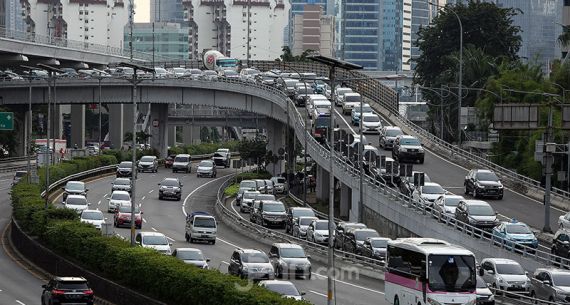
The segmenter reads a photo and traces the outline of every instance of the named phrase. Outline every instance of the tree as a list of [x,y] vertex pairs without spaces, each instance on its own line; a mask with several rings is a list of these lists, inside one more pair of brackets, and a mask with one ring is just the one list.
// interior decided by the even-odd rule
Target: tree
[[309,61],[308,57],[316,53],[314,50],[309,49],[305,50],[298,56],[294,56],[289,46],[283,46],[282,49],[283,53],[280,57],[280,60],[284,62],[304,62]]
[[[443,86],[457,87],[458,83],[460,35],[457,17],[454,12],[459,16],[463,26],[463,86],[481,88],[485,85],[488,78],[496,73],[497,67],[503,63],[518,60],[517,53],[521,45],[520,28],[513,25],[513,18],[518,12],[511,8],[500,8],[492,3],[471,1],[466,5],[461,3],[454,5],[448,4],[440,12],[429,27],[422,27],[418,32],[418,39],[413,43],[420,48],[421,54],[416,60],[417,64],[414,77],[414,82],[423,86],[437,89]],[[458,108],[456,104],[446,112],[448,116],[447,126],[457,126]],[[430,103],[430,114],[437,113],[440,104],[439,97],[429,93],[426,97]],[[462,106],[473,106],[478,94],[474,91],[467,91]],[[447,138],[451,140],[456,133],[452,132],[447,134]]]
[[[151,136],[151,135],[144,132],[144,131],[141,131],[137,132],[137,143],[146,143]],[[126,132],[124,136],[124,141],[132,141],[132,132]]]
[[570,27],[568,26],[563,26],[563,30],[562,34],[559,35],[558,39],[558,43],[563,47],[568,47],[570,44]]
[[257,161],[263,161],[266,155],[267,151],[266,147],[267,143],[265,141],[257,140],[250,140],[246,139],[241,141],[238,145],[238,150],[242,159]]

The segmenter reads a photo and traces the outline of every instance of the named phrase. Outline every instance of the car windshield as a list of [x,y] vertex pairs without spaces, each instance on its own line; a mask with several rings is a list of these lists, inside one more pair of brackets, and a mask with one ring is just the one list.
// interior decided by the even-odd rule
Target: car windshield
[[380,240],[372,239],[370,242],[371,246],[375,248],[387,248],[388,240]]
[[117,178],[117,180],[116,178],[113,184],[116,185],[130,185],[130,179],[121,178]]
[[256,182],[254,181],[243,181],[241,182],[240,183],[240,188],[256,188],[257,186]]
[[307,256],[302,248],[282,248],[281,251],[281,257],[288,258],[304,258]]
[[168,241],[165,236],[158,235],[154,235],[152,236],[144,236],[143,239],[143,244],[150,245],[168,245]]
[[377,237],[380,235],[375,231],[358,231],[354,233],[356,240],[361,241],[365,240],[370,237]]
[[344,102],[359,102],[361,101],[361,97],[360,96],[352,95],[348,95],[350,96],[345,96],[344,100],[346,101]]
[[297,89],[298,93],[303,94],[308,94],[313,92],[314,91],[310,88],[306,87],[302,88],[304,87]]
[[121,162],[118,167],[122,169],[128,169],[132,168],[132,162]]
[[285,80],[285,85],[288,87],[295,87],[296,83],[297,85],[297,80],[290,79],[292,80]]
[[166,179],[161,182],[161,186],[179,187],[179,183],[178,180],[172,179]]
[[459,203],[462,198],[460,197],[454,198],[456,197],[446,197],[445,200],[444,205],[450,207],[456,207]]
[[[119,212],[122,213],[131,213],[131,206],[129,205],[123,205],[119,208]],[[136,214],[140,213],[140,208],[135,206],[135,212]]]
[[314,212],[310,209],[293,209],[292,212],[292,216],[294,217],[298,217],[307,216],[311,217],[315,216]]
[[224,73],[225,76],[235,76],[239,74],[235,71],[231,70],[225,70]]
[[494,172],[480,172],[476,174],[477,179],[480,181],[499,181],[499,179]]
[[264,204],[263,206],[263,210],[269,212],[285,212],[285,208],[283,204],[280,204],[276,203],[274,204]]
[[277,178],[276,181],[277,179],[277,183],[279,183],[284,184],[285,182],[285,178]]
[[388,129],[386,132],[386,136],[389,137],[395,137],[399,135],[403,135],[403,132],[399,129]]
[[330,123],[330,117],[328,116],[321,116],[317,118],[314,123],[315,128],[321,128],[325,127],[325,128],[329,127]]
[[300,218],[299,223],[300,221],[299,225],[307,226],[311,224],[310,223],[314,220],[316,219],[312,218]]
[[213,167],[213,162],[211,161],[203,160],[205,161],[201,161],[199,164],[199,167]]
[[[365,113],[372,113],[373,111],[371,107],[369,106],[366,106],[362,107],[362,112]],[[360,107],[356,106],[358,107],[353,108],[354,112],[358,114],[360,113]]]
[[207,228],[216,228],[216,223],[214,218],[210,217],[196,217],[194,220],[194,227]]
[[153,162],[155,159],[155,157],[149,156],[145,156],[141,158],[140,161],[143,162]]
[[208,71],[204,71],[203,74],[203,75],[207,75],[212,76],[212,75],[216,75],[218,74],[214,71],[206,70]]
[[66,204],[69,205],[87,205],[87,199],[84,197],[68,197],[66,200]]
[[255,200],[275,200],[275,196],[270,194],[256,194],[254,197]]
[[410,145],[419,146],[420,144],[419,140],[414,138],[403,138],[405,139],[401,139],[400,143],[402,144],[400,145]]
[[117,200],[130,201],[130,197],[128,193],[118,193],[114,192],[111,196],[112,201],[113,200]]
[[227,155],[223,152],[218,152],[214,153],[213,157],[218,157],[225,158],[226,156]]
[[81,214],[81,218],[83,219],[90,220],[103,220],[104,218],[102,212],[92,211],[85,211]]
[[84,290],[89,289],[87,282],[83,281],[66,281],[64,282],[59,282],[57,286],[58,289],[69,290]]
[[439,185],[431,185],[427,186],[423,186],[422,189],[422,193],[427,194],[445,194],[445,190]]
[[243,199],[253,199],[257,197],[258,193],[256,192],[245,192],[243,196]]
[[532,234],[531,230],[526,225],[522,224],[510,224],[506,226],[506,232],[512,234]]
[[495,213],[491,206],[487,205],[469,205],[468,208],[469,214],[473,216],[493,216],[496,214]]
[[476,281],[475,258],[470,255],[430,255],[428,259],[428,271],[429,287],[431,291],[462,292],[475,291],[476,287]]
[[269,263],[269,259],[265,253],[261,253],[257,252],[259,253],[243,253],[242,255],[242,259],[243,263]]
[[497,273],[499,274],[508,275],[524,275],[525,273],[524,269],[518,264],[496,264]]
[[19,177],[19,178],[24,176],[28,173],[26,172],[18,171],[15,173],[15,177]]
[[555,286],[559,286],[570,287],[570,273],[556,273],[552,275],[553,281],[553,285]]
[[380,120],[381,119],[377,116],[364,116],[363,121],[366,122],[379,122]]
[[366,225],[362,224],[349,224],[344,226],[344,231],[346,231],[353,228],[366,228]]
[[84,191],[85,189],[85,184],[82,182],[68,182],[66,185],[66,190],[75,191]]
[[320,221],[315,223],[315,230],[327,230],[328,228],[328,221]]
[[203,261],[204,257],[202,252],[198,250],[178,250],[176,255],[179,259],[186,260],[199,261]]
[[188,159],[190,158],[183,156],[179,156],[175,158],[174,162],[188,162]]

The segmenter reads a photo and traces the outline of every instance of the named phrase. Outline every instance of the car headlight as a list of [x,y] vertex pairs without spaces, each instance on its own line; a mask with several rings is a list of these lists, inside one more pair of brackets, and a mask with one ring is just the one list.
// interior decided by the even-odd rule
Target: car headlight
[[243,271],[246,272],[248,271],[248,267],[244,265],[242,268]]
[[321,237],[321,234],[317,232],[314,232],[315,237]]
[[488,299],[489,301],[493,301],[494,299],[494,294],[491,294]]
[[476,182],[475,185],[477,188],[483,188],[485,187],[478,182]]
[[500,284],[504,283],[504,280],[503,279],[499,277],[498,280],[498,281]]
[[501,183],[498,187],[499,189],[503,189],[504,187]]
[[433,305],[442,305],[441,303],[433,299],[428,297],[427,300],[428,304]]

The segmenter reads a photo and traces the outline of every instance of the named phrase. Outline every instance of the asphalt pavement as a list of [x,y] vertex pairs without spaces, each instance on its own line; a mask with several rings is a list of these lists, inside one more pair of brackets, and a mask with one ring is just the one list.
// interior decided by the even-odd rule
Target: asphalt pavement
[[[226,273],[230,256],[236,248],[255,248],[268,252],[270,246],[244,236],[219,221],[217,244],[213,245],[202,243],[189,244],[184,239],[185,215],[193,211],[206,211],[214,214],[214,207],[218,191],[221,185],[234,171],[230,169],[219,169],[217,178],[196,178],[195,173],[185,174],[174,174],[169,170],[160,168],[158,173],[140,173],[137,181],[136,192],[136,201],[140,203],[143,214],[143,224],[142,231],[157,231],[165,234],[173,243],[173,248],[184,247],[192,247],[201,249],[206,257],[211,258],[210,267]],[[352,273],[344,273],[336,280],[336,304],[388,304],[384,297],[384,282],[372,279]],[[300,290],[306,292],[306,299],[315,304],[326,304],[326,294],[327,290],[326,269],[324,265],[313,261],[313,275],[311,280],[301,279],[291,279]],[[109,222],[112,222],[112,214],[107,213],[107,201],[105,197],[110,194],[112,177],[106,177],[87,183],[89,189],[88,200],[92,203],[91,208],[98,208],[104,212]],[[178,177],[184,185],[182,201],[158,200],[158,184],[164,177]],[[130,233],[129,228],[115,228],[115,233],[129,239]]]

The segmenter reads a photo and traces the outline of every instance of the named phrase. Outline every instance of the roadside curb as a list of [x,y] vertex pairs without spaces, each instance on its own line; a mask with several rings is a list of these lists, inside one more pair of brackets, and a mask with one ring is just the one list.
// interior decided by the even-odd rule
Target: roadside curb
[[[229,219],[219,210],[221,208],[216,203],[215,208],[216,214],[220,217],[223,222],[234,230],[251,239],[256,240],[270,247],[274,243],[279,242],[279,240],[252,232],[239,225],[239,223],[234,222]],[[357,268],[359,273],[370,278],[380,280],[384,280],[384,274],[351,262],[346,262],[341,258],[335,256],[334,265],[338,268],[347,270],[351,270]],[[317,251],[313,251],[310,249],[305,249],[307,253],[311,255],[311,259],[318,262],[326,265],[328,262],[328,258]],[[225,197],[223,200],[224,204],[232,198]]]

